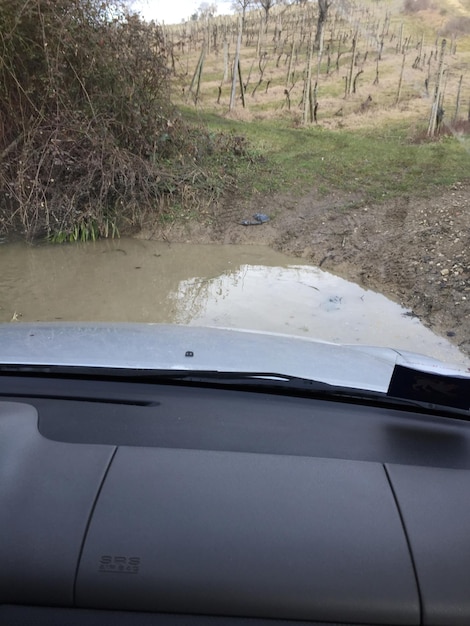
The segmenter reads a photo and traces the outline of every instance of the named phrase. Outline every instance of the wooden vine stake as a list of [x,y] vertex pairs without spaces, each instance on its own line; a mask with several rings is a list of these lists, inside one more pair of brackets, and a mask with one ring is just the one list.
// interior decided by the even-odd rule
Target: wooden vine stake
[[205,55],[205,45],[202,49],[197,65],[190,84],[189,91],[193,94],[195,105],[197,103],[199,96],[201,78]]
[[434,136],[439,125],[438,123],[442,115],[442,93],[444,69],[444,60],[446,44],[446,40],[442,39],[438,70],[438,77],[435,90],[433,103],[432,105],[428,128],[427,136]]
[[315,84],[312,95],[311,100],[311,121],[317,122],[317,118],[318,102],[317,97],[318,85],[320,76],[321,64],[323,55],[324,41],[324,23],[322,22],[320,26],[320,30],[319,37],[317,32],[318,45],[317,66],[317,71]]
[[461,75],[459,80],[457,93],[455,110],[453,120],[454,125],[458,118],[460,110],[461,92],[463,77],[463,75]]
[[303,101],[303,125],[307,125],[311,120],[312,122],[312,117],[310,113],[311,109],[311,102],[310,104],[311,94],[312,61],[314,42],[311,36],[309,44],[308,58],[307,69],[304,86]]
[[[239,65],[240,52],[242,33],[242,21],[240,16],[239,21],[237,43],[234,62],[232,76],[232,83],[230,101],[229,107],[229,111],[232,111],[235,107],[236,94],[237,74],[239,75],[240,85],[242,82],[240,72],[240,63]],[[243,93],[243,85],[242,87],[242,95]]]
[[395,102],[395,106],[397,106],[400,100],[402,86],[403,76],[406,58],[406,52],[403,52],[403,56],[400,74],[397,92]]
[[245,88],[243,83],[241,69],[240,61],[238,58],[238,63],[237,67],[238,71],[239,83],[240,90],[242,103],[243,108],[245,108]]
[[356,55],[357,43],[358,32],[356,31],[353,38],[352,45],[352,53],[351,60],[347,82],[347,93],[348,95],[352,93],[353,83],[353,73],[356,59]]
[[293,62],[295,50],[295,34],[291,46],[291,52],[289,57],[289,61],[287,74],[285,86],[288,88],[290,83],[292,79],[292,74]]

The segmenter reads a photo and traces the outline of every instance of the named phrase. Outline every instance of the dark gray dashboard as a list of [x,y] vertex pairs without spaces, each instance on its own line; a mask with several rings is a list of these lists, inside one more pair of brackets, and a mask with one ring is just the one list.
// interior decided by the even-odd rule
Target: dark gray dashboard
[[0,380],[0,606],[0,621],[13,618],[16,611],[49,609],[136,613],[171,623],[178,616],[212,616],[210,620],[276,620],[355,624],[468,624],[470,620],[470,565],[469,428],[467,423],[419,413],[314,399],[193,387],[12,377]]

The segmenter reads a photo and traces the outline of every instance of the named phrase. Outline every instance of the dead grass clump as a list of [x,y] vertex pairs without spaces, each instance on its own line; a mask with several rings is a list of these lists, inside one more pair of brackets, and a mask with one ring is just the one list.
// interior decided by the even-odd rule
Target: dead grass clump
[[442,123],[437,130],[436,134],[432,137],[428,135],[427,129],[422,126],[416,130],[410,140],[411,143],[416,144],[426,143],[436,141],[444,137],[456,137],[460,139],[470,137],[470,120],[459,119],[461,120],[456,120],[451,123]]
[[430,0],[405,0],[404,2],[403,9],[404,13],[412,13],[416,12],[430,9],[434,8],[434,3]]
[[443,124],[441,130],[441,135],[446,136],[470,137],[470,120],[461,119],[454,121],[451,125]]

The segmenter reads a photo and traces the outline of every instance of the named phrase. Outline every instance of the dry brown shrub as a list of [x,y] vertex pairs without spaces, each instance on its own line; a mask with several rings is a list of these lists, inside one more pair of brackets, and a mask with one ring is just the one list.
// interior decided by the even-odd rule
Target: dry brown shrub
[[170,203],[183,202],[188,195],[188,186],[193,186],[199,194],[214,196],[214,182],[200,160],[218,150],[232,150],[233,146],[214,141],[207,131],[189,126],[182,121],[170,103],[166,49],[160,29],[128,14],[117,0],[1,0],[0,5],[0,212],[0,232],[19,229],[28,238],[45,235],[56,241],[114,235],[121,229],[138,225],[143,214],[163,212]]

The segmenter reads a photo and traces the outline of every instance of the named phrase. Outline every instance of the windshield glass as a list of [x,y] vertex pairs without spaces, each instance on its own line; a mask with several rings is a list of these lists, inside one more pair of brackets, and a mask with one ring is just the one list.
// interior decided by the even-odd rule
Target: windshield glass
[[[157,323],[264,331],[356,346],[375,346],[422,354],[467,369],[470,364],[470,211],[470,79],[465,70],[470,62],[470,0],[359,0],[248,0],[162,3],[155,0],[4,0],[0,1],[0,321],[6,325],[42,322]],[[224,370],[224,351],[214,352]]]

